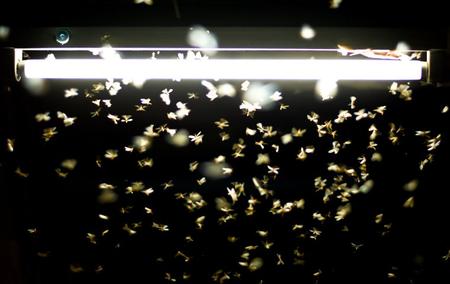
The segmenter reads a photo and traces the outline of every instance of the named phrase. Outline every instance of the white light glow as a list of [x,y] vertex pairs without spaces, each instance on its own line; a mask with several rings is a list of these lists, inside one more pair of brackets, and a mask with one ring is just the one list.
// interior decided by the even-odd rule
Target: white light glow
[[414,60],[408,61],[366,59],[362,60],[342,59],[231,59],[187,60],[169,59],[128,59],[114,60],[92,59],[67,59],[45,60],[30,59],[23,61],[25,77],[30,78],[55,79],[105,79],[110,78],[119,79],[139,77],[145,79],[197,79],[256,80],[318,80],[326,78],[332,78],[336,80],[420,80],[422,76],[422,68],[426,63]]
[[314,29],[310,26],[306,24],[304,25],[303,25],[300,31],[300,36],[304,39],[309,40],[313,39],[316,35],[316,33]]

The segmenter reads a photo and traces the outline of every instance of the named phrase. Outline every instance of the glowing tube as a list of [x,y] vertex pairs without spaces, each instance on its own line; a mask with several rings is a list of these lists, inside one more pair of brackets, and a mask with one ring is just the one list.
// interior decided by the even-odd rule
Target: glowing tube
[[422,69],[427,63],[414,60],[409,61],[364,59],[365,60],[341,59],[219,59],[195,60],[165,59],[120,59],[116,60],[94,59],[46,59],[42,60],[30,59],[22,61],[25,78],[59,79],[102,79],[113,78],[118,79],[129,78],[152,79],[174,79],[178,80],[191,79],[197,79],[256,80],[314,80],[331,78],[337,80],[422,80]]

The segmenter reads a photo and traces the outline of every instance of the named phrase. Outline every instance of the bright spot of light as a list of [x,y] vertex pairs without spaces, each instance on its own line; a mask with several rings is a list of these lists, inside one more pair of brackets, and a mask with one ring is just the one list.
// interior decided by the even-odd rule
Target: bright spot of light
[[309,40],[313,39],[316,35],[316,33],[314,29],[309,25],[306,24],[302,26],[300,30],[300,36],[304,39]]
[[[208,30],[204,27],[200,26],[194,26],[189,29],[187,37],[187,43],[192,46],[202,48],[211,49],[218,48],[218,41],[215,35],[213,34]],[[206,54],[211,55],[215,54],[216,51],[205,51]]]
[[205,162],[200,165],[200,170],[202,174],[208,178],[213,179],[219,179],[227,177],[224,173],[224,168],[229,168],[229,166],[226,162],[222,161],[220,162]]
[[143,3],[150,6],[153,5],[153,0],[134,0],[135,5],[136,4],[140,4]]
[[401,41],[397,43],[395,50],[395,52],[402,56],[400,59],[405,58],[403,59],[409,60],[411,57],[408,56],[409,51],[410,53],[411,47],[405,42]]
[[33,95],[39,96],[40,95],[44,95],[46,92],[48,88],[47,87],[47,83],[44,79],[34,78],[24,78],[22,81],[23,85],[28,92]]
[[260,105],[264,109],[272,109],[275,105],[275,101],[270,97],[277,91],[277,87],[274,83],[267,84],[263,84],[259,82],[254,82],[249,86],[247,91],[243,94],[243,100],[244,100],[254,105],[256,104]]
[[121,59],[121,55],[110,45],[109,44],[105,45],[101,48],[93,49],[92,51],[93,55],[97,55],[106,60],[119,60]]
[[152,141],[149,137],[143,136],[135,136],[133,139],[133,148],[137,149],[138,152],[142,153],[148,150],[152,145]]
[[56,60],[56,58],[54,54],[52,53],[51,53],[47,55],[45,59],[48,60]]
[[138,89],[142,89],[146,81],[146,78],[142,78],[142,77],[137,76],[133,78],[125,78],[122,80],[122,84],[127,85],[131,83],[134,87]]
[[416,190],[418,186],[419,183],[417,179],[414,179],[404,185],[404,187],[403,187],[405,191],[412,192]]
[[188,145],[189,144],[189,140],[188,135],[189,137],[189,133],[188,131],[184,129],[181,129],[177,131],[173,136],[168,134],[166,137],[166,141],[170,144],[177,147],[183,147]]
[[341,4],[342,0],[330,0],[330,8],[335,9],[339,8],[340,4]]
[[362,193],[366,194],[370,192],[374,185],[374,184],[373,180],[367,180],[364,184],[360,186],[359,191]]
[[259,257],[256,257],[251,260],[248,266],[249,270],[251,271],[255,271],[259,269],[263,266],[263,259]]
[[410,50],[410,46],[405,42],[401,41],[402,42],[398,42],[396,47],[395,49],[397,52],[404,53],[408,52]]
[[225,84],[220,84],[217,88],[217,93],[218,93],[220,97],[225,96],[234,97],[236,93],[236,90],[234,86],[228,83],[223,83]]
[[319,96],[321,97],[322,101],[328,100],[334,98],[338,92],[338,88],[337,81],[333,79],[320,79],[322,80],[318,80],[315,86],[315,93]]
[[10,32],[10,28],[6,26],[0,26],[0,40],[7,40],[9,36]]
[[113,203],[117,201],[118,200],[118,196],[114,191],[110,190],[102,190],[99,196],[98,197],[98,202],[102,204],[111,203]]

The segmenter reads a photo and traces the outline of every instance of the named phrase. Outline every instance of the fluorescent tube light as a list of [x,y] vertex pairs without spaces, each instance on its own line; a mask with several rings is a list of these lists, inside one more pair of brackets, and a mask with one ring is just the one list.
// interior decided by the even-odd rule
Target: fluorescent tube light
[[410,61],[374,59],[208,59],[204,60],[156,59],[122,59],[116,60],[94,59],[28,59],[22,61],[23,73],[26,78],[58,79],[102,79],[113,78],[118,79],[129,78],[152,79],[175,79],[179,80],[194,79],[215,79],[238,80],[248,79],[271,80],[315,80],[324,79],[347,80],[422,80],[423,68],[426,68],[426,62],[415,60]]

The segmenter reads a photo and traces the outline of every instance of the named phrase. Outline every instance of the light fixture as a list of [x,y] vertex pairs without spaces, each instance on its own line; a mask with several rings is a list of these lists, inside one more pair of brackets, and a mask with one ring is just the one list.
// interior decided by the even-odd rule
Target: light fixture
[[237,79],[268,80],[316,80],[326,78],[332,78],[338,80],[421,80],[424,63],[419,61],[358,60],[289,59],[234,59],[188,60],[164,59],[155,60],[145,59],[126,59],[114,61],[99,59],[70,59],[48,60],[31,60],[24,61],[24,74],[26,78],[59,79],[104,79],[111,78],[122,79],[126,78],[159,79],[222,79],[233,80]]
[[[265,48],[241,49],[237,48],[219,49],[213,51],[218,55],[207,59],[201,58],[191,58],[181,59],[176,57],[179,52],[194,51],[208,52],[212,50],[180,48],[127,48],[109,49],[113,52],[138,53],[152,52],[154,58],[124,58],[102,59],[91,55],[100,53],[102,49],[70,48],[36,49],[16,49],[17,61],[16,65],[25,78],[56,79],[122,79],[126,78],[155,79],[196,80],[200,79],[251,80],[318,80],[322,79],[345,80],[422,80],[426,79],[429,65],[427,61],[413,60],[406,60],[376,59],[336,56],[331,59],[325,59],[323,53],[338,53],[338,49],[271,49]],[[42,54],[56,54],[62,58],[23,59],[22,52],[29,54],[35,52]],[[160,52],[171,53],[171,56],[155,57],[154,54]],[[76,57],[83,53],[82,57]]]
[[[298,28],[288,27],[249,28],[245,27],[217,27],[212,30],[219,40],[220,48],[198,48],[186,47],[186,34],[189,29],[180,27],[86,28],[49,28],[37,29],[32,32],[26,30],[17,32],[18,37],[12,40],[15,46],[7,54],[14,53],[14,69],[16,78],[67,79],[195,80],[271,80],[293,82],[301,80],[370,81],[417,81],[429,83],[440,82],[448,82],[448,56],[445,45],[439,36],[432,33],[413,33],[407,30],[316,28],[317,35],[313,41],[305,41],[298,38]],[[399,36],[417,49],[403,52],[419,55],[408,60],[386,56],[367,56],[364,47],[394,47]],[[104,48],[98,46],[109,42],[113,46],[107,51],[120,53],[120,57],[110,58],[103,58],[98,55]],[[347,43],[361,53],[343,54],[341,49],[327,48],[342,42]],[[198,52],[209,55],[209,59],[185,57],[189,51]],[[371,48],[366,50],[375,54],[391,53],[388,49]],[[55,57],[48,57],[51,53]]]

